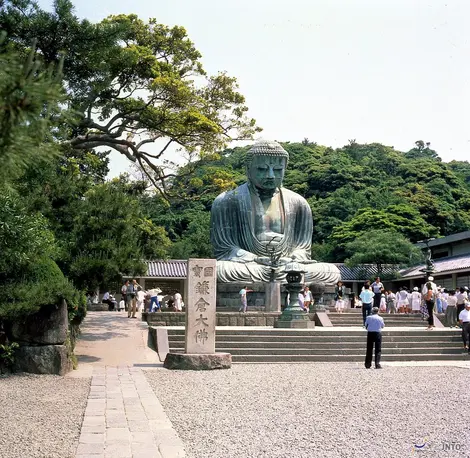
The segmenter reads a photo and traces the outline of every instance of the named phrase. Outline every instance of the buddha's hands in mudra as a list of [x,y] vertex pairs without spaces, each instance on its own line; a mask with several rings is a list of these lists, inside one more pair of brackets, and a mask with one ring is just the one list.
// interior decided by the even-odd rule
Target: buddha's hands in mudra
[[271,258],[269,257],[260,256],[255,258],[254,261],[258,263],[258,264],[265,265],[271,267],[279,267],[287,264],[292,261],[292,259],[288,257],[282,257],[278,259],[273,262]]

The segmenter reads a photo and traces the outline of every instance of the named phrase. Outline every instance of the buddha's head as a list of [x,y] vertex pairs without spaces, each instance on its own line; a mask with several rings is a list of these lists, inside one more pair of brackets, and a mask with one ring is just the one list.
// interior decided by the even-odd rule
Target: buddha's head
[[283,149],[281,145],[276,142],[270,141],[261,141],[254,144],[247,153],[246,158],[246,165],[247,175],[249,182],[259,189],[266,190],[273,190],[281,186],[288,160],[288,155],[287,151]]

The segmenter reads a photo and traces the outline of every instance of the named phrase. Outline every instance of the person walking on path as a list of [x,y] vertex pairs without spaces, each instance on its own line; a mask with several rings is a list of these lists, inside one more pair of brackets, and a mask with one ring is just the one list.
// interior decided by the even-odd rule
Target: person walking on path
[[127,290],[127,295],[126,295],[128,303],[128,318],[136,318],[137,299],[136,295],[137,295],[138,288],[140,288],[140,286],[134,278],[131,283],[128,285]]
[[360,295],[360,299],[361,299],[363,305],[362,306],[363,323],[364,327],[366,323],[366,317],[370,316],[372,306],[372,302],[374,298],[374,293],[370,290],[369,285],[365,284],[363,290]]
[[375,306],[372,310],[372,314],[367,317],[365,326],[367,330],[367,342],[365,363],[365,367],[368,369],[371,367],[373,350],[375,345],[375,369],[381,369],[380,361],[381,357],[381,350],[382,336],[381,332],[384,327],[384,322],[383,318],[379,314],[379,309]]
[[375,281],[371,286],[373,294],[374,292],[373,306],[379,308],[380,306],[381,297],[382,293],[382,290],[384,287],[380,280],[380,277],[376,277]]
[[459,317],[459,321],[462,326],[462,336],[464,347],[470,355],[470,303],[468,300],[465,304],[465,309],[460,312]]

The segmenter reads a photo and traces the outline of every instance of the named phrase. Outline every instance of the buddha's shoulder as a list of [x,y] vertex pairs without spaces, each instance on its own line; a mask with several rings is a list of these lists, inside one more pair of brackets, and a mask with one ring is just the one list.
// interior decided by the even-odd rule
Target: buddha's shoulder
[[218,195],[214,201],[212,206],[224,205],[228,205],[228,204],[237,202],[241,196],[249,192],[248,189],[247,183],[246,183],[239,186],[234,189],[226,191]]
[[288,199],[292,201],[296,202],[302,205],[307,205],[308,207],[308,203],[304,197],[297,193],[293,191],[283,187],[281,189],[284,199]]

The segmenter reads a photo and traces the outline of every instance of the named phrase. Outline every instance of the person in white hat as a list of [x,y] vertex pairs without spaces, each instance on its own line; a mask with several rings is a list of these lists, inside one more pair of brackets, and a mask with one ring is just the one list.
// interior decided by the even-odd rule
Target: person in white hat
[[422,296],[419,292],[418,287],[414,287],[412,292],[411,295],[411,307],[412,313],[419,313],[420,311],[421,304],[422,300]]

